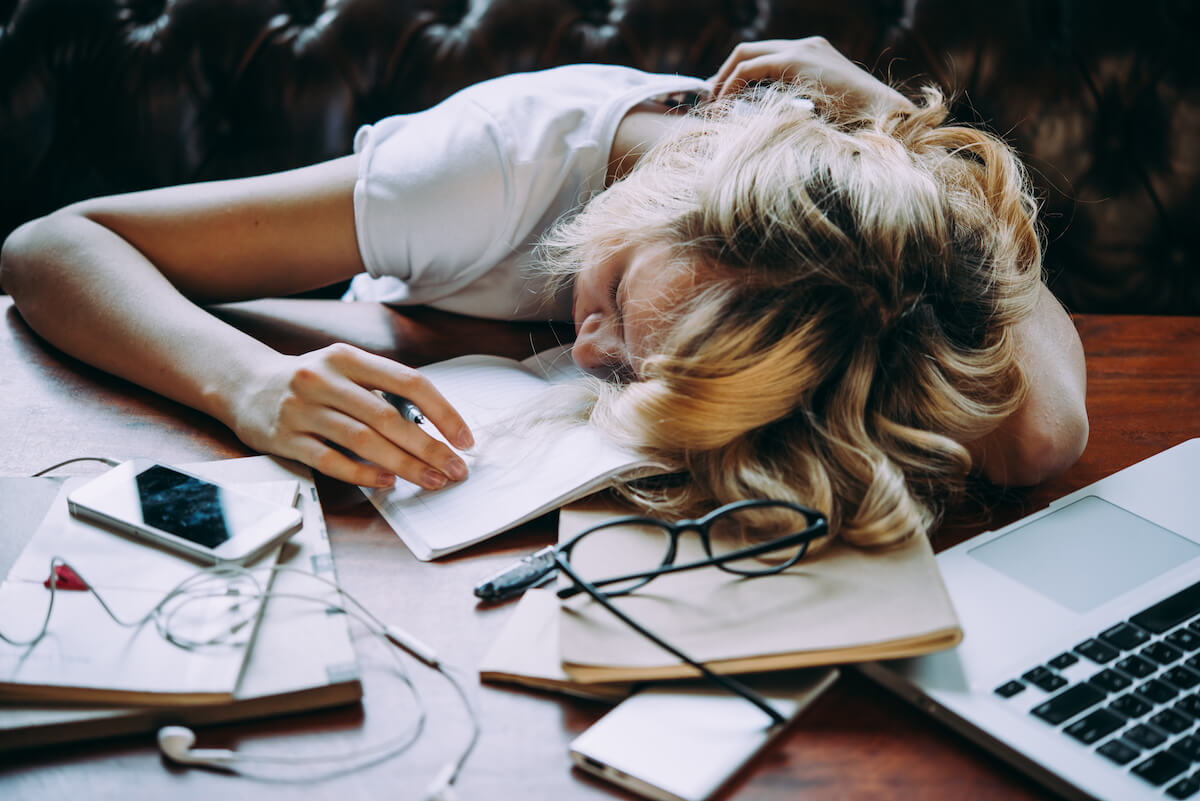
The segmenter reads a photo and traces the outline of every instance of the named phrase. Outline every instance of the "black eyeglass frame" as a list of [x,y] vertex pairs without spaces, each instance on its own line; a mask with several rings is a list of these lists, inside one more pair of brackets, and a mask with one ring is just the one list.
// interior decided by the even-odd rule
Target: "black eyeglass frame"
[[[560,566],[563,559],[569,560],[572,551],[583,538],[599,530],[632,525],[656,526],[669,535],[670,543],[661,563],[654,569],[607,578],[589,583],[595,588],[641,579],[636,585],[605,593],[609,597],[624,595],[641,588],[659,576],[704,567],[713,566],[733,574],[749,577],[769,575],[782,572],[795,564],[806,555],[810,542],[828,534],[828,523],[825,515],[813,509],[787,501],[763,499],[753,499],[726,504],[698,519],[678,521],[674,523],[653,517],[633,515],[611,519],[587,528],[556,548],[555,557]],[[747,509],[783,507],[804,515],[810,522],[806,529],[713,557],[709,529],[713,522],[726,515]],[[679,538],[686,531],[697,531],[708,559],[674,565]],[[732,567],[726,563],[757,556],[798,545],[798,551],[787,560],[756,570],[745,570]],[[557,592],[560,599],[570,598],[582,591],[580,586],[560,588]]]
[[[770,718],[773,726],[784,725],[787,721],[765,698],[735,678],[719,674],[686,654],[629,617],[610,601],[610,597],[626,594],[642,586],[659,575],[708,566],[721,567],[724,562],[749,557],[800,544],[798,553],[782,563],[754,572],[726,569],[733,574],[754,577],[776,574],[798,562],[806,553],[810,542],[828,533],[827,519],[820,512],[786,501],[750,500],[725,505],[697,520],[686,520],[675,523],[642,516],[630,516],[613,519],[587,529],[554,550],[554,556],[559,570],[573,581],[573,586],[560,588],[557,593],[560,598],[568,598],[582,591],[635,631],[718,685],[750,702]],[[639,523],[656,525],[671,533],[671,545],[663,562],[657,569],[592,583],[582,578],[569,563],[569,554],[575,544],[586,535],[603,528]],[[773,506],[786,506],[805,515],[811,522],[805,530],[763,542],[713,558],[706,531],[712,521],[724,514],[745,508]],[[709,559],[680,565],[672,565],[679,534],[689,530],[699,531]],[[635,586],[610,593],[600,590],[598,584],[638,579],[646,579]]]

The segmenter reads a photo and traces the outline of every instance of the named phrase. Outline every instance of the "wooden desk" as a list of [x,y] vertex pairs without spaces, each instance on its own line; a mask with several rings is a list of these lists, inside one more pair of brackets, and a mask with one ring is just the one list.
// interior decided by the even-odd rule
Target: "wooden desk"
[[[554,537],[550,520],[535,523],[438,563],[417,563],[356,490],[324,479],[320,483],[341,579],[383,618],[400,623],[430,643],[469,680],[483,723],[483,736],[458,785],[461,799],[604,799],[625,796],[570,769],[566,743],[601,715],[605,706],[474,682],[479,659],[512,607],[477,609],[470,591],[476,579]],[[741,799],[1045,799],[1049,794],[993,758],[849,671],[775,748],[759,759],[725,794]],[[75,455],[101,455],[118,458],[146,455],[178,463],[249,455],[225,428],[185,408],[99,373],[51,350],[33,336],[5,297],[0,303],[0,418],[3,422],[0,475],[20,476]],[[1065,475],[1030,492],[964,502],[935,540],[939,547],[1016,518],[1059,496],[1200,432],[1200,318],[1083,317],[1076,320],[1088,355],[1091,440],[1082,460]],[[298,786],[164,766],[148,736],[20,753],[0,770],[0,797],[7,799],[83,798],[162,799],[390,798],[415,800],[439,768],[456,753],[468,731],[459,704],[446,684],[427,670],[413,669],[431,716],[420,742],[404,756],[340,778]],[[381,352],[392,351],[417,363],[475,349],[521,355],[530,351],[529,332],[498,333],[495,327],[422,311],[403,317],[377,307],[314,301],[276,301],[243,306],[229,312],[239,323],[283,349],[301,350],[341,337]],[[404,729],[413,707],[399,687],[378,669],[384,655],[367,643],[361,650],[367,671],[366,700],[358,707],[201,731],[200,746],[289,753],[337,752],[377,742]],[[553,344],[553,335],[537,330],[535,347]]]

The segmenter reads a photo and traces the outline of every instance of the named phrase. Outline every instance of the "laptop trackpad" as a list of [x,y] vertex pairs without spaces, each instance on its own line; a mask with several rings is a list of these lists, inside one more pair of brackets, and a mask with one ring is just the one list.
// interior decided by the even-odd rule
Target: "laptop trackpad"
[[969,550],[969,555],[1046,597],[1078,613],[1084,613],[1199,555],[1200,545],[1095,496],[1088,496]]

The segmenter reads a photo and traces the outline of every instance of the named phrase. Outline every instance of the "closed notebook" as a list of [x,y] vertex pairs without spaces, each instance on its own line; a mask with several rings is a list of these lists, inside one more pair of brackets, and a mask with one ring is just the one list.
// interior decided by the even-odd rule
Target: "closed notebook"
[[481,661],[478,674],[482,681],[518,684],[530,688],[597,700],[615,702],[623,699],[633,692],[635,684],[627,683],[587,684],[572,680],[563,669],[560,657],[559,630],[559,601],[553,590],[534,588],[524,593]]
[[[910,656],[951,648],[963,637],[928,541],[918,536],[890,549],[861,550],[836,541],[778,575],[744,578],[709,567],[659,577],[638,591],[614,600],[626,614],[693,658],[722,673],[746,673]],[[583,593],[562,603],[559,622],[561,658],[565,674],[576,682],[622,682],[690,676],[696,672],[625,625]],[[587,567],[591,575],[619,575],[660,561],[660,547],[643,536],[632,535],[600,555],[590,551],[604,562]],[[565,508],[560,519],[560,542],[586,527],[623,512],[619,507],[593,505]],[[683,535],[677,562],[703,558],[697,536]]]
[[[124,667],[94,663],[90,691],[81,695],[66,686],[31,695],[9,685],[0,704],[0,750],[153,730],[165,720],[199,725],[355,702],[362,692],[357,663],[345,615],[327,615],[325,604],[277,597],[265,603],[249,651],[243,649],[230,687],[197,705],[191,698],[157,694],[145,705],[130,706],[140,693],[153,692],[159,687],[126,681],[122,691],[104,691],[105,677]],[[336,601],[336,590],[307,576],[336,577],[319,502],[308,469],[264,456],[185,466],[214,479],[247,485],[266,482],[265,486],[299,485],[298,505],[304,516],[304,527],[279,551],[278,564],[298,572],[280,572],[272,581],[272,590],[301,593]],[[0,508],[14,525],[2,563],[13,560],[13,545],[26,539],[61,482],[49,479],[1,479]],[[35,570],[41,575],[42,547],[26,547],[12,572],[16,577]],[[82,565],[102,565],[110,548],[100,547],[91,555],[73,548],[82,573],[92,572]],[[170,581],[176,569],[195,570],[195,565],[183,560],[161,564],[152,584]],[[19,623],[27,627],[36,615],[28,614]],[[274,556],[263,559],[264,564],[276,563]],[[123,545],[144,548],[124,539]]]

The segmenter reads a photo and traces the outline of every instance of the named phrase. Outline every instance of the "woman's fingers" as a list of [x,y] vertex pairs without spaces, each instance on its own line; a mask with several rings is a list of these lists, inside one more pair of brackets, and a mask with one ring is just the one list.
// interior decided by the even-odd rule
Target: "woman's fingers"
[[467,478],[467,465],[454,450],[405,417],[376,390],[391,392],[411,400],[451,444],[464,448],[474,445],[470,429],[460,415],[423,375],[406,366],[346,345],[336,345],[297,357],[290,357],[278,382],[272,382],[278,389],[259,395],[244,435],[248,444],[298,459],[332,477],[369,486],[388,486],[398,477],[431,490]]
[[302,462],[331,478],[360,486],[373,487],[388,487],[393,485],[397,475],[376,465],[369,464],[345,454],[324,441],[312,435],[300,435],[291,440],[289,451],[281,454]]
[[[416,425],[401,419],[397,427],[403,433],[386,435],[378,429],[359,420],[331,409],[321,409],[315,414],[314,427],[321,431],[321,439],[343,450],[330,448],[330,453],[321,452],[318,456],[336,469],[343,469],[342,459],[354,460],[349,454],[372,465],[375,474],[354,470],[355,475],[367,476],[369,486],[390,485],[397,477],[427,489],[435,490],[467,477],[467,466],[461,458],[439,441],[429,436]],[[390,417],[399,417],[393,409]]]
[[[455,447],[466,450],[474,445],[473,435],[463,418],[427,378],[416,370],[388,359],[364,352],[350,346],[332,346],[329,358],[332,367],[359,389],[366,388],[383,390],[406,399],[416,405],[424,417]],[[377,418],[382,412],[385,425],[401,416],[400,412],[373,392],[368,392],[369,398],[358,392],[343,401],[352,407],[345,409],[354,416],[367,415]]]
[[893,107],[910,108],[911,104],[905,97],[851,61],[822,37],[816,36],[797,40],[774,40],[738,45],[713,78],[713,93],[715,97],[740,91],[750,84],[766,80],[789,81],[803,79],[814,81],[833,94],[839,94],[853,105],[883,109]]
[[716,74],[710,79],[713,84],[713,95],[719,97],[728,92],[736,92],[745,86],[745,76],[737,74],[745,63],[781,49],[791,43],[780,40],[770,40],[755,42],[746,42],[737,45],[721,66]]

